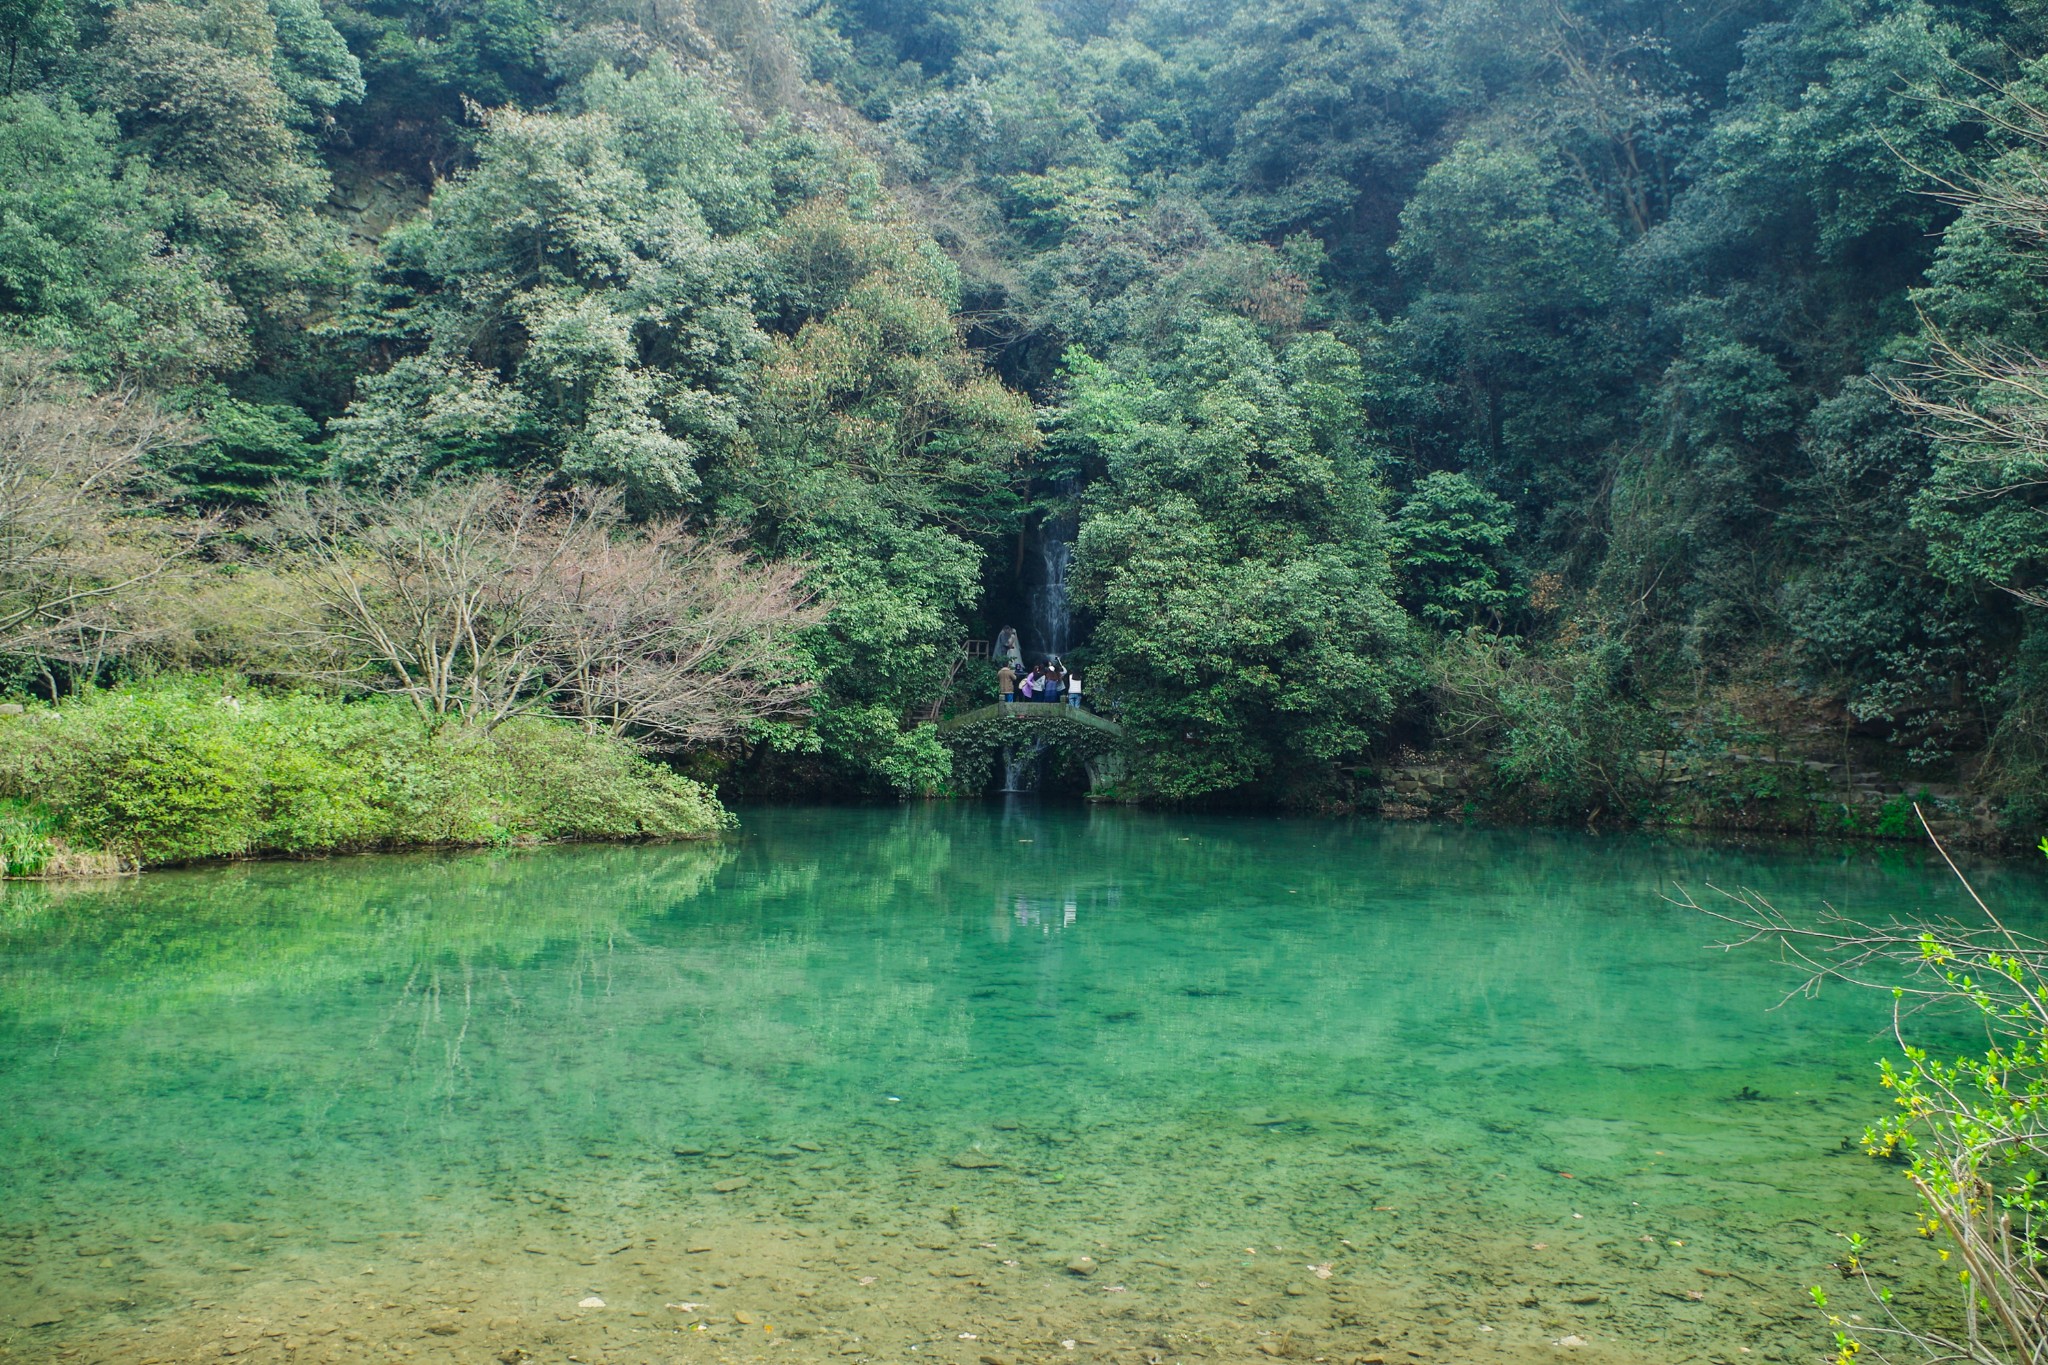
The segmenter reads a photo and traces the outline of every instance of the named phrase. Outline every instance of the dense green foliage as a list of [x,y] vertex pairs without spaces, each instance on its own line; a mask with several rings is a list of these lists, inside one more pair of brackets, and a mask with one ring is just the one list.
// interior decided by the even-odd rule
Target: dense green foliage
[[[2030,582],[2032,497],[1982,498],[1987,482],[1882,392],[1928,352],[1917,307],[1952,340],[2038,350],[2038,221],[2012,205],[1956,211],[1930,190],[1999,174],[2018,186],[2039,159],[2024,106],[2044,37],[2032,12],[1995,5],[1790,3],[1697,10],[1652,4],[1410,6],[1378,0],[962,6],[838,6],[805,29],[813,66],[883,124],[898,175],[936,189],[947,225],[969,241],[967,293],[1000,311],[984,324],[1015,382],[1058,396],[1063,387],[1061,346],[1076,343],[1116,367],[1126,347],[1166,365],[1201,317],[1233,313],[1273,337],[1327,330],[1362,356],[1361,408],[1379,443],[1398,600],[1425,628],[1522,636],[1525,683],[1555,658],[1571,678],[1574,744],[1498,749],[1500,777],[1559,813],[1618,808],[1602,771],[1648,740],[1651,714],[1724,685],[1767,681],[1805,706],[1817,736],[1840,725],[1908,771],[1952,777],[1990,744],[1987,786],[2025,806],[2044,768],[2019,728],[2035,707],[2026,609],[1996,592]],[[1194,531],[1152,543],[1148,557],[1203,579],[1214,554]],[[1451,693],[1501,688],[1500,649],[1434,651],[1474,669]],[[1088,579],[1104,631],[1118,629],[1106,571]],[[1979,110],[1969,72],[2014,87]],[[1200,689],[1179,678],[1143,692],[1184,704]],[[1207,638],[1228,670],[1239,643],[1220,629]],[[1427,733],[1456,741],[1459,717],[1436,713]],[[1533,729],[1528,722],[1485,730],[1488,743]]]
[[1098,610],[1097,673],[1127,698],[1122,712],[1146,761],[1135,775],[1146,788],[1173,797],[1287,781],[1367,749],[1394,709],[1409,652],[1404,620],[1392,600],[1374,451],[1360,419],[1358,356],[1328,334],[1308,334],[1277,355],[1247,321],[1212,318],[1175,354],[1124,354],[1117,369],[1076,359],[1066,433],[1102,467],[1086,503],[1079,547],[1083,591]]
[[698,836],[724,829],[729,819],[707,789],[637,755],[628,744],[538,717],[514,720],[487,735],[459,727],[424,729],[408,706],[380,699],[346,703],[307,694],[271,695],[194,682],[90,693],[0,720],[0,850],[12,875],[40,874],[62,846],[84,854],[106,849],[130,866],[266,854],[306,854],[393,847],[486,845],[538,840]]
[[[1343,804],[1392,746],[1484,744],[1500,783],[1551,814],[1621,813],[1631,753],[1769,691],[1813,736],[1906,774],[1981,787],[2018,819],[2044,808],[2048,695],[2036,584],[2039,450],[1929,417],[1926,403],[1979,412],[2048,407],[1956,357],[2026,364],[2047,342],[2035,105],[2048,27],[2006,0],[1749,0],[1710,10],[1639,0],[1409,4],[1402,0],[862,0],[781,8],[745,0],[637,10],[588,0],[162,0],[91,12],[43,0],[0,13],[9,76],[0,107],[0,330],[63,355],[90,384],[142,384],[189,424],[154,460],[181,512],[253,507],[274,482],[335,478],[376,491],[476,475],[616,488],[635,517],[671,519],[804,569],[828,612],[803,638],[816,691],[810,723],[757,734],[743,766],[871,792],[945,787],[947,753],[905,718],[941,694],[961,643],[1027,620],[1048,535],[1075,543],[1072,658],[1136,737],[1135,791]],[[1483,723],[1444,703],[1512,679],[1562,707],[1545,726]],[[110,677],[100,653],[37,671]]]

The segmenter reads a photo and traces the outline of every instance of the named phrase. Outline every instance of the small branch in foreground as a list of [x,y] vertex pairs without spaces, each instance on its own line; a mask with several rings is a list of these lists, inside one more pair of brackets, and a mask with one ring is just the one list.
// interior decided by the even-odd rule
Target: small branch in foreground
[[[1786,995],[1811,994],[1828,980],[1891,993],[1898,1058],[1882,1062],[1880,1084],[1895,1095],[1894,1111],[1865,1131],[1864,1150],[1874,1156],[1904,1160],[1926,1212],[1921,1234],[1947,1238],[1939,1257],[1961,1263],[1961,1331],[1947,1332],[1903,1318],[1860,1260],[1856,1238],[1843,1273],[1861,1282],[1880,1321],[1866,1324],[1831,1315],[1841,1365],[1861,1357],[1865,1337],[1907,1348],[1924,1360],[1999,1365],[2048,1361],[2048,1197],[2037,1170],[2048,1147],[2048,943],[2013,931],[1976,893],[1915,806],[1929,839],[1984,918],[1982,924],[1944,918],[1863,922],[1827,906],[1809,922],[1794,920],[1754,891],[1714,889],[1716,898],[1704,905],[1681,887],[1670,900],[1735,928],[1740,935],[1719,945],[1725,950],[1773,942],[1802,978]],[[1959,1010],[1982,1027],[1984,1050],[1946,1061],[1910,1040],[1907,1024],[1916,1014],[1939,1007]],[[1816,1287],[1814,1299],[1825,1311],[1828,1297]]]

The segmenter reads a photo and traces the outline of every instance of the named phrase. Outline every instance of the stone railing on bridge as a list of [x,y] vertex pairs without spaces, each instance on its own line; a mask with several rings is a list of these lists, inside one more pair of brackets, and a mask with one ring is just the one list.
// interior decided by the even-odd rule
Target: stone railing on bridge
[[938,730],[943,735],[963,727],[1001,718],[1069,720],[1119,738],[1124,734],[1122,726],[1081,707],[1070,706],[1063,702],[998,702],[938,722]]

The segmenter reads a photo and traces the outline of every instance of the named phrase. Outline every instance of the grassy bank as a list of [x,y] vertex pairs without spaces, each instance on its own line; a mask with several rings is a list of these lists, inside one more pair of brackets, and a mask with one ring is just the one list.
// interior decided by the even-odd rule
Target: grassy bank
[[728,827],[731,820],[709,789],[649,761],[624,742],[550,717],[515,718],[487,734],[455,723],[430,730],[407,703],[386,697],[349,700],[307,693],[264,693],[186,677],[81,695],[0,718],[0,874],[15,877],[121,870],[206,859],[570,840],[697,837]]

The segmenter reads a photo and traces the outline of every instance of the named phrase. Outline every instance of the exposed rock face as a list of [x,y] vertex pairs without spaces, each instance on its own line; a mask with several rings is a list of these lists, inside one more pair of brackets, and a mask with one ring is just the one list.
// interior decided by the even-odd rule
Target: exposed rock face
[[332,168],[332,188],[324,211],[346,227],[353,247],[368,253],[375,253],[384,235],[394,226],[419,213],[426,206],[428,191],[405,175],[341,162]]

